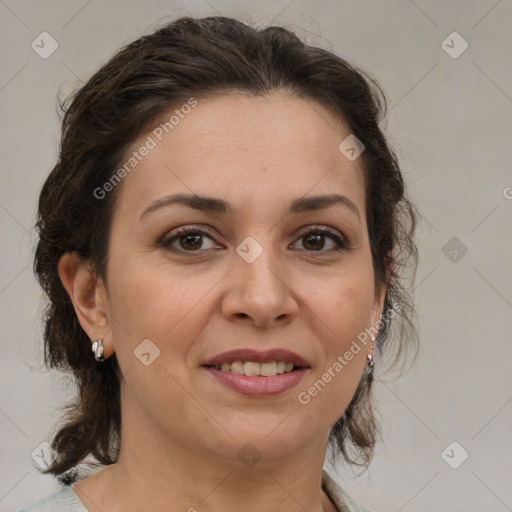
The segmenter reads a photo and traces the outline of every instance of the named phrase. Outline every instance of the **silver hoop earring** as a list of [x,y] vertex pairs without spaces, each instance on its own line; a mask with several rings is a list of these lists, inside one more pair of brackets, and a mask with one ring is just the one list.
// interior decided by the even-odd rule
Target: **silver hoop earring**
[[95,360],[99,362],[103,362],[105,359],[103,354],[104,350],[102,339],[100,339],[92,343],[92,350],[94,354]]

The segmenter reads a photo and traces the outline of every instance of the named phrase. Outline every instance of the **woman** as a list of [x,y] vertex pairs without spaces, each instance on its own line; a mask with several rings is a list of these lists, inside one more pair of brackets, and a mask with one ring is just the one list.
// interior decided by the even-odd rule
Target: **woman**
[[[406,199],[400,169],[378,124],[383,114],[380,88],[342,59],[322,49],[306,46],[294,34],[278,26],[257,30],[228,17],[201,18],[181,18],[123,48],[78,91],[65,108],[59,160],[41,190],[37,226],[40,235],[33,268],[49,299],[44,333],[47,365],[74,373],[78,388],[77,398],[52,442],[53,458],[46,471],[65,484],[58,493],[24,510],[154,511],[264,510],[365,511],[322,470],[328,444],[349,462],[368,466],[378,432],[370,401],[375,355],[381,355],[391,340],[395,354],[415,343],[414,312],[398,272],[410,258],[415,269],[417,258],[413,237],[416,216],[413,205]],[[92,475],[81,472],[86,461],[102,467]]]

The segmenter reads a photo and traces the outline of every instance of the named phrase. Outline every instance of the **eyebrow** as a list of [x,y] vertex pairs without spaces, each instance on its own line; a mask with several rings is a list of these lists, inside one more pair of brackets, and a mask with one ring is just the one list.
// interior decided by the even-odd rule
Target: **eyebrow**
[[[221,213],[225,214],[234,213],[234,208],[230,203],[222,199],[206,196],[199,196],[195,194],[174,194],[159,199],[152,202],[142,213],[139,220],[148,214],[158,209],[176,204],[181,204],[193,209],[210,213]],[[361,216],[359,211],[353,202],[345,196],[337,194],[331,194],[316,196],[299,198],[291,202],[288,212],[296,214],[326,209],[335,205],[341,205],[349,208],[357,217],[361,224]]]

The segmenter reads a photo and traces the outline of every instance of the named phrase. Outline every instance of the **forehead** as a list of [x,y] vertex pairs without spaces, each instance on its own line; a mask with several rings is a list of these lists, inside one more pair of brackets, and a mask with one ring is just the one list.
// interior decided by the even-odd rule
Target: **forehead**
[[[141,213],[147,204],[164,195],[178,192],[229,198],[229,202],[273,209],[298,197],[329,193],[339,193],[349,196],[364,211],[364,181],[362,159],[350,161],[337,148],[350,133],[348,126],[317,102],[280,93],[262,97],[256,97],[239,94],[227,94],[203,99],[197,98],[193,107],[175,107],[168,112],[134,142],[125,157],[125,163],[134,158],[133,152],[144,152],[145,156],[138,155],[136,165],[123,180],[118,208],[124,209],[123,214]],[[150,151],[138,151],[145,146],[150,147]]]

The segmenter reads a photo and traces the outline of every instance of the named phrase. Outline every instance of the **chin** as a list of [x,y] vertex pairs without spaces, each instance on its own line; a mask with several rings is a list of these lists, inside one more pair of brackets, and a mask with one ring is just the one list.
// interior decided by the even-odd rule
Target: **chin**
[[315,429],[311,428],[314,424],[310,422],[308,430],[305,428],[306,422],[304,418],[285,413],[252,413],[241,419],[225,425],[228,432],[232,433],[233,437],[224,440],[237,452],[247,445],[252,445],[266,457],[278,458],[283,457],[308,444],[308,439],[318,439],[321,428]]

